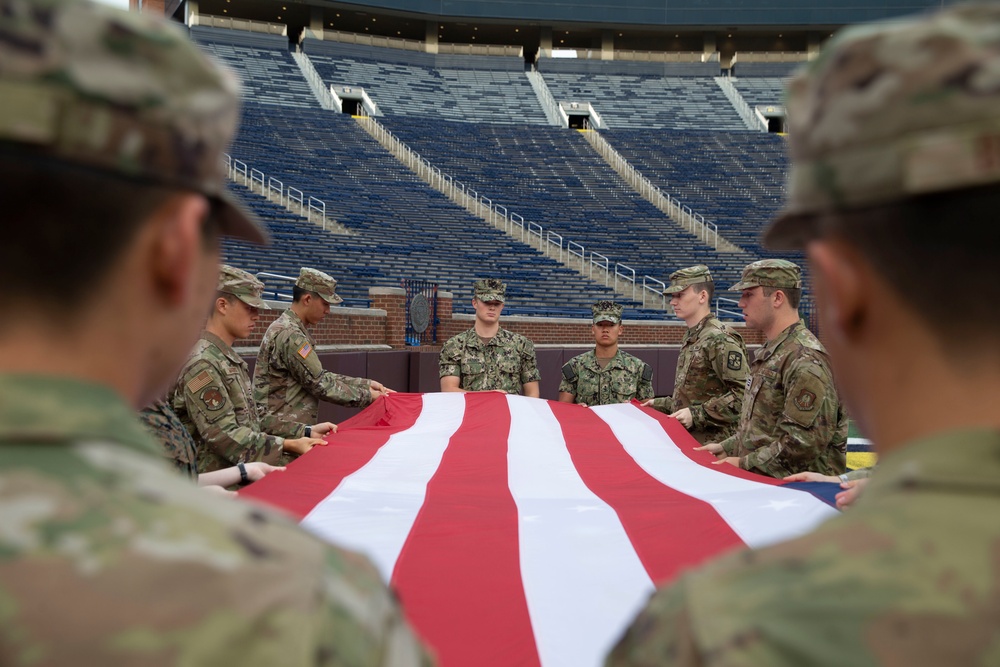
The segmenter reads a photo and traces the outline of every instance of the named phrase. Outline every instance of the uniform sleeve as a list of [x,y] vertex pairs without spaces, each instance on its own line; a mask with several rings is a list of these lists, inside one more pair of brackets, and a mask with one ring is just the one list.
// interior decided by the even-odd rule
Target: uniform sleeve
[[755,470],[777,478],[781,478],[794,473],[811,469],[814,463],[822,458],[826,450],[837,434],[839,405],[836,392],[829,373],[808,356],[793,363],[784,375],[785,398],[783,412],[776,426],[775,439],[769,444],[753,451],[741,459],[740,467],[749,470]]
[[745,348],[741,341],[733,336],[719,337],[711,349],[713,370],[725,386],[725,392],[709,399],[702,404],[692,408],[693,427],[700,430],[713,426],[731,426],[739,422],[748,371],[748,361]]
[[608,656],[605,663],[605,667],[659,667],[665,665],[673,667],[691,667],[704,664],[698,652],[691,616],[685,597],[682,578],[678,583],[654,593],[644,609],[634,620]]
[[531,340],[525,338],[521,350],[521,358],[520,381],[522,385],[527,383],[540,381],[540,374],[538,370],[534,346]]
[[559,388],[560,393],[565,392],[576,396],[577,392],[577,385],[579,374],[573,359],[562,366],[560,383]]
[[654,393],[652,383],[653,372],[651,366],[643,361],[639,370],[640,375],[635,398],[641,402],[654,397]]
[[239,462],[264,461],[274,464],[278,462],[282,449],[276,437],[238,424],[234,407],[227,392],[226,384],[216,368],[210,364],[200,363],[195,365],[185,374],[177,388],[178,395],[204,446],[231,465],[235,465]]
[[373,401],[370,388],[370,380],[337,374],[324,369],[313,346],[305,336],[299,334],[290,336],[287,343],[282,349],[283,362],[290,375],[312,395],[326,401],[351,407],[365,407]]
[[668,414],[675,412],[674,407],[674,399],[670,396],[655,398],[652,405],[653,408],[663,413]]
[[453,376],[457,377],[461,377],[461,347],[457,341],[458,335],[448,340],[442,348],[439,357],[439,377]]

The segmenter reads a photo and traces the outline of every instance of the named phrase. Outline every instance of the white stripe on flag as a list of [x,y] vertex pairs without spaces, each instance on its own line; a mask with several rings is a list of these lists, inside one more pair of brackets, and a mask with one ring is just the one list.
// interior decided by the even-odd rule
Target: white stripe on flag
[[423,394],[421,413],[411,428],[391,436],[366,465],[344,479],[341,484],[302,520],[301,525],[326,540],[366,553],[375,563],[386,582],[390,581],[399,554],[425,498],[427,484],[437,470],[450,439],[463,421],[465,410],[465,397],[462,393]]
[[[742,540],[750,547],[757,548],[788,540],[811,531],[819,524],[837,515],[838,511],[806,492],[755,482],[716,472],[693,461],[680,451],[658,422],[648,415],[628,404],[595,407],[591,409],[609,425],[626,450],[645,471],[662,483],[676,490],[711,504]],[[794,508],[795,512],[782,512]]]
[[520,562],[525,593],[541,662],[545,667],[597,665],[654,588],[614,510],[596,496],[582,482],[567,450],[560,425],[547,403],[514,395],[507,397],[512,419],[508,445],[509,485],[519,512]]

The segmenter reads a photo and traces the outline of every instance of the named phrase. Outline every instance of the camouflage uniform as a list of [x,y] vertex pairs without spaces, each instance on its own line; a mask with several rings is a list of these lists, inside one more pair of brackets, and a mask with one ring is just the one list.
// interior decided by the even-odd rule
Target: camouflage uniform
[[[0,374],[0,665],[414,665],[427,660],[373,567],[361,556],[327,546],[272,511],[204,493],[172,471],[129,405],[104,384],[48,375]],[[74,0],[0,0],[0,150],[59,165],[160,185],[168,193],[197,191],[213,202],[212,214],[225,234],[260,243],[266,235],[227,194],[220,155],[234,134],[239,102],[234,78],[219,69],[169,21]],[[102,236],[101,224],[85,208],[78,213]],[[153,379],[137,371],[132,379],[144,385]],[[140,234],[159,222],[141,223]],[[8,224],[31,224],[33,220],[11,220]],[[53,315],[52,325],[66,325]]]
[[0,501],[6,530],[0,530],[0,599],[5,600],[0,638],[0,664],[76,664],[80,665],[155,664],[330,665],[417,664],[421,651],[376,571],[363,557],[325,545],[270,510],[206,494],[163,464],[161,452],[127,405],[107,388],[70,379],[0,375]]
[[[759,350],[752,364],[736,433],[721,443],[727,455],[740,457],[740,468],[779,478],[808,470],[828,475],[845,473],[848,423],[834,383],[827,353],[816,337],[799,321],[789,327]],[[799,267],[785,260],[761,260],[745,267],[742,281],[730,289],[737,291],[756,286],[785,288],[800,287]]]
[[[655,399],[652,407],[669,415],[683,408],[690,408],[692,417],[691,435],[700,443],[717,442],[731,435],[739,418],[748,370],[746,348],[740,335],[710,315],[685,332],[676,368],[673,395]],[[698,265],[675,271],[671,276],[671,284],[664,290],[664,294],[677,294],[692,285],[714,282],[708,267]]]
[[[183,368],[173,394],[172,404],[178,416],[198,445],[198,472],[208,472],[233,466],[240,462],[262,461],[279,466],[285,437],[298,438],[304,433],[306,425],[274,419],[270,424],[271,433],[262,430],[262,421],[252,394],[247,363],[231,347],[214,334],[204,330]],[[254,307],[267,307],[260,297],[264,286],[252,276],[238,269],[224,266],[220,274],[219,292],[232,294]]]
[[[728,555],[656,594],[605,663],[612,666],[770,665],[775,667],[809,665],[997,665],[997,610],[1000,606],[997,539],[1000,534],[1000,436],[996,428],[953,428],[899,444],[881,458],[865,490],[850,510],[806,536],[773,547]],[[995,159],[1000,111],[1000,5],[968,3],[912,19],[846,29],[827,42],[822,52],[790,81],[787,102],[792,160],[788,204],[764,237],[769,245],[798,248],[826,221],[816,213],[850,211],[875,204],[910,200],[915,193],[956,190],[955,206],[961,206],[962,188],[1000,181],[1000,163]],[[974,272],[943,276],[960,286]],[[904,253],[908,244],[905,237],[896,240]],[[965,316],[970,329],[978,324]]]
[[[619,350],[603,369],[598,362],[595,349],[573,358],[562,367],[562,378],[559,388],[560,393],[565,392],[574,395],[574,403],[592,406],[627,402],[633,399],[645,400],[653,396],[652,381],[652,368],[640,359]],[[621,324],[622,306],[609,301],[599,301],[592,306],[593,323],[610,322],[614,324]]]
[[140,411],[139,418],[153,437],[161,444],[164,456],[184,475],[196,480],[198,476],[197,461],[198,450],[194,440],[166,399],[159,399]]
[[[372,403],[371,380],[336,374],[324,369],[315,350],[315,344],[305,325],[292,309],[288,309],[271,324],[263,337],[254,371],[253,384],[254,399],[263,418],[263,429],[269,431],[274,420],[301,422],[305,424],[313,424],[318,422],[320,400],[353,407],[363,407]],[[342,299],[335,292],[336,281],[326,274],[312,269],[303,268],[296,283],[298,287],[315,293],[332,305],[341,303]]]
[[[460,378],[460,388],[469,391],[499,390],[513,394],[521,394],[525,383],[540,381],[533,343],[523,336],[501,328],[485,346],[473,327],[450,338],[442,348],[439,359],[439,377],[456,376]],[[490,279],[477,281],[474,288],[474,293],[477,299],[484,302],[499,301],[504,303],[506,285],[498,280]]]

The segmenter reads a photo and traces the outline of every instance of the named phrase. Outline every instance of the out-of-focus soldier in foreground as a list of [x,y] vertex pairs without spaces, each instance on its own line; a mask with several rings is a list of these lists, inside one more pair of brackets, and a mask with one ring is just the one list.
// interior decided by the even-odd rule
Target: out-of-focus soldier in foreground
[[226,195],[220,155],[236,129],[237,82],[206,59],[178,28],[157,20],[75,0],[0,0],[0,193],[5,219],[0,253],[0,307],[18,316],[3,318],[0,331],[0,665],[234,664],[249,665],[419,665],[425,658],[374,568],[359,556],[324,545],[278,515],[239,502],[208,496],[170,468],[134,413],[163,392],[195,340],[217,286],[220,232],[260,243],[264,234]]
[[878,449],[880,464],[851,510],[802,538],[759,551],[735,553],[681,579],[655,595],[610,656],[609,665],[996,665],[1000,522],[1000,352],[998,343],[1000,274],[996,253],[1000,240],[1000,4],[958,4],[939,13],[906,21],[844,30],[790,83],[787,97],[791,160],[787,206],[764,238],[775,249],[804,248],[809,259],[822,329],[849,411]]

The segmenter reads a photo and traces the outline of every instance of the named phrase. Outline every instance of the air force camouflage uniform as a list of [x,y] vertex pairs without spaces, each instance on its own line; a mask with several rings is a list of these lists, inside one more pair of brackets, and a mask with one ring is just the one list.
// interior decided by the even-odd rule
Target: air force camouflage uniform
[[[175,411],[198,445],[198,472],[208,472],[233,466],[240,462],[262,461],[279,466],[285,437],[295,438],[304,432],[304,425],[276,420],[271,423],[271,432],[262,431],[262,419],[252,395],[247,363],[231,347],[213,333],[203,331],[180,375],[172,400]],[[253,307],[268,308],[261,296],[264,285],[251,275],[233,267],[223,266],[220,275],[219,292],[231,294]]]
[[[838,475],[846,471],[847,418],[841,407],[827,353],[816,337],[799,321],[789,327],[759,350],[752,365],[736,434],[721,442],[728,456],[740,457],[740,468],[779,478],[807,470],[827,475]],[[745,267],[741,281],[732,287],[733,292],[756,286],[783,288],[801,288],[799,266],[785,260],[761,260]]]
[[[495,336],[485,345],[473,328],[456,335],[449,339],[442,348],[439,359],[439,377],[456,376],[460,378],[460,388],[467,391],[499,390],[512,394],[521,394],[525,383],[540,381],[534,347],[531,341],[522,335],[500,328]],[[505,301],[506,285],[498,279],[476,281],[474,289],[475,297],[481,302]]]
[[[747,351],[742,339],[737,333],[710,315],[685,332],[676,367],[673,395],[655,399],[652,407],[669,415],[684,408],[690,408],[692,417],[691,435],[700,443],[717,442],[731,435],[739,420],[748,371]],[[690,286],[714,281],[707,266],[699,265],[674,272],[671,276],[671,283],[664,293],[675,294]]]
[[[268,327],[261,344],[254,371],[253,385],[254,399],[263,418],[263,429],[269,432],[274,421],[313,424],[318,422],[320,400],[353,407],[364,407],[372,402],[370,380],[337,374],[324,369],[315,350],[314,340],[297,314],[290,307]],[[296,283],[300,288],[317,294],[329,304],[334,305],[341,303],[343,299],[335,293],[336,281],[328,275],[313,269],[303,268]],[[304,435],[304,427],[295,437]]]
[[[998,544],[1000,530],[1000,435],[995,428],[963,427],[900,444],[880,460],[862,496],[844,513],[806,536],[770,548],[732,554],[657,593],[606,662],[612,667],[723,665],[907,665],[915,667],[997,664],[997,610],[1000,606]],[[787,99],[791,155],[788,203],[764,238],[771,247],[799,248],[825,212],[907,201],[920,192],[953,191],[960,207],[964,188],[1000,184],[1000,168],[995,160],[1000,102],[1000,7],[995,3],[960,3],[935,14],[841,31],[790,81]],[[959,284],[968,276],[953,275],[947,278]],[[894,240],[906,252],[906,237]]]
[[[0,376],[0,665],[411,665],[427,661],[375,569],[362,557],[324,544],[269,510],[205,494],[165,465],[160,451],[124,400],[105,385],[75,379],[24,373]],[[224,233],[259,243],[266,237],[227,195],[220,155],[235,131],[238,102],[236,80],[212,64],[173,23],[76,0],[0,0],[0,148],[59,165],[108,173],[108,179],[131,178],[207,196]]]
[[196,443],[176,414],[169,402],[165,399],[159,399],[140,411],[139,417],[149,432],[162,445],[162,452],[166,459],[183,475],[196,480],[198,476],[197,462],[198,454]]
[[[594,349],[573,358],[563,366],[559,391],[574,395],[574,403],[593,406],[627,402],[633,399],[644,400],[653,397],[652,380],[652,368],[640,359],[619,350],[602,370]],[[609,301],[599,301],[592,306],[593,321],[595,325],[602,322],[621,323],[622,306]]]

